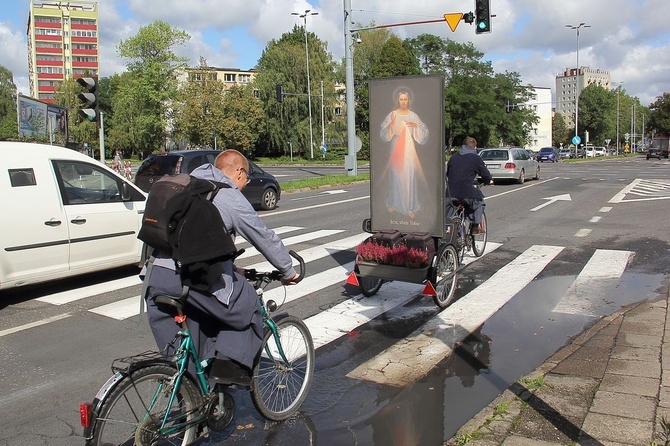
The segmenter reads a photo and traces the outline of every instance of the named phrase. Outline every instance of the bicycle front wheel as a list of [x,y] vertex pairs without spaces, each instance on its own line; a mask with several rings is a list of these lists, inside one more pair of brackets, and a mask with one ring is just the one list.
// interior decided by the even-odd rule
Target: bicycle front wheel
[[486,245],[487,241],[487,229],[488,231],[486,214],[485,213],[482,215],[482,219],[479,225],[480,233],[476,235],[472,235],[472,240],[471,238],[473,252],[476,257],[482,256],[485,250]]
[[[137,369],[121,380],[114,390],[108,395],[102,405],[96,421],[92,445],[97,446],[119,445],[158,446],[186,446],[196,439],[198,426],[192,422],[199,414],[199,409],[202,405],[202,399],[196,384],[184,374],[171,406],[168,407],[170,397],[174,389],[174,378],[177,373],[176,369],[168,365],[152,365]],[[165,425],[161,430],[161,424],[168,414]]]
[[[293,316],[288,316],[276,322],[278,342],[271,329],[267,329],[265,334],[261,351],[253,370],[253,376],[251,388],[251,394],[253,402],[258,411],[266,418],[275,421],[280,421],[288,419],[298,411],[306,397],[312,382],[314,370],[315,355],[312,337],[307,327],[302,320]],[[286,361],[281,357],[280,348],[283,353]]]

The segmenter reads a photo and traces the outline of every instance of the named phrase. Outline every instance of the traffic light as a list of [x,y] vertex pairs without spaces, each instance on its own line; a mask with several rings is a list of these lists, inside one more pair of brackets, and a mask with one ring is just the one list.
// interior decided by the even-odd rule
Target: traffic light
[[82,103],[82,107],[77,111],[80,115],[90,122],[97,122],[99,119],[98,93],[97,89],[98,85],[98,77],[78,77],[76,82],[88,91],[86,92],[78,94],[78,98]]
[[279,103],[283,102],[283,89],[282,85],[277,85],[276,88],[276,99]]
[[475,14],[476,23],[475,34],[490,33],[491,31],[491,21],[490,0],[475,0]]
[[474,21],[474,15],[472,12],[468,12],[463,14],[463,21],[468,24],[472,24]]

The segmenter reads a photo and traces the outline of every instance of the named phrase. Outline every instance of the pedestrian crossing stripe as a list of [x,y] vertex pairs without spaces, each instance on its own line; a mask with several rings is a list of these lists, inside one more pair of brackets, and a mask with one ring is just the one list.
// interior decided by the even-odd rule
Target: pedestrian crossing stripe
[[[608,203],[635,202],[657,200],[670,199],[670,181],[661,179],[636,179],[610,199]],[[629,195],[633,197],[644,197],[642,198],[628,198]]]
[[621,251],[597,249],[565,294],[552,311],[567,314],[579,314],[591,316],[597,315],[596,308],[606,297],[609,292],[615,287],[634,253],[630,251]]
[[[452,352],[453,347],[496,312],[540,273],[564,248],[556,246],[533,246],[502,268],[477,288],[456,301],[411,335],[349,373],[347,377],[367,380],[389,385],[400,386],[413,382],[425,375]],[[319,313],[305,319],[314,339],[315,349],[325,346],[389,311],[421,296],[422,285],[395,281],[384,284],[377,296],[370,298],[357,295]],[[554,310],[574,314],[584,314],[588,307],[585,302],[596,302],[616,284],[633,254],[628,251],[596,250],[575,281]],[[279,304],[291,302],[334,285],[342,285],[354,266],[354,261],[308,276],[297,287],[278,287],[267,290],[264,295],[266,300],[274,300]],[[308,248],[299,252],[307,263],[329,257],[338,252],[352,249],[368,237],[368,233],[361,233]],[[118,320],[128,319],[139,314],[139,295],[127,299],[90,309],[91,313]],[[44,302],[59,305],[98,294],[102,288],[93,286],[40,298]],[[344,232],[338,229],[285,238],[286,245],[327,237]],[[112,290],[140,284],[136,276],[99,285]],[[269,270],[273,268],[266,260],[247,266],[259,270]],[[285,234],[305,228],[300,227],[286,226],[274,230]],[[488,242],[485,255],[495,251],[501,244]],[[478,259],[469,254],[464,260],[466,264]]]
[[365,380],[392,386],[404,386],[420,379],[451,353],[455,344],[480,326],[529,283],[562,251],[564,247],[534,245],[499,270],[489,279],[430,320],[419,329],[350,372],[347,377]]

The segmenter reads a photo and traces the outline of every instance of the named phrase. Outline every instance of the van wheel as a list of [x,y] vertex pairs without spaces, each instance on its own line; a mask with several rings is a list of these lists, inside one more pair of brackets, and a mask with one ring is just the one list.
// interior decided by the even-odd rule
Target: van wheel
[[263,194],[260,205],[262,209],[267,210],[271,210],[275,208],[277,204],[277,195],[274,189],[268,188]]

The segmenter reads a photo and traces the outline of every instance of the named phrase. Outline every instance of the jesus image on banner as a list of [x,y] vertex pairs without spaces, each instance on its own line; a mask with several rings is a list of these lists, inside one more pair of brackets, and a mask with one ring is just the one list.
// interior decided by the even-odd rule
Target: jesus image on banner
[[405,87],[399,87],[394,91],[393,98],[396,108],[388,114],[382,123],[380,135],[383,141],[390,141],[391,154],[385,172],[389,179],[389,194],[386,202],[389,212],[397,211],[413,219],[420,207],[417,184],[427,182],[417,153],[417,145],[424,145],[428,139],[429,132],[427,127],[416,113],[411,110],[411,106],[414,95],[410,89]]

